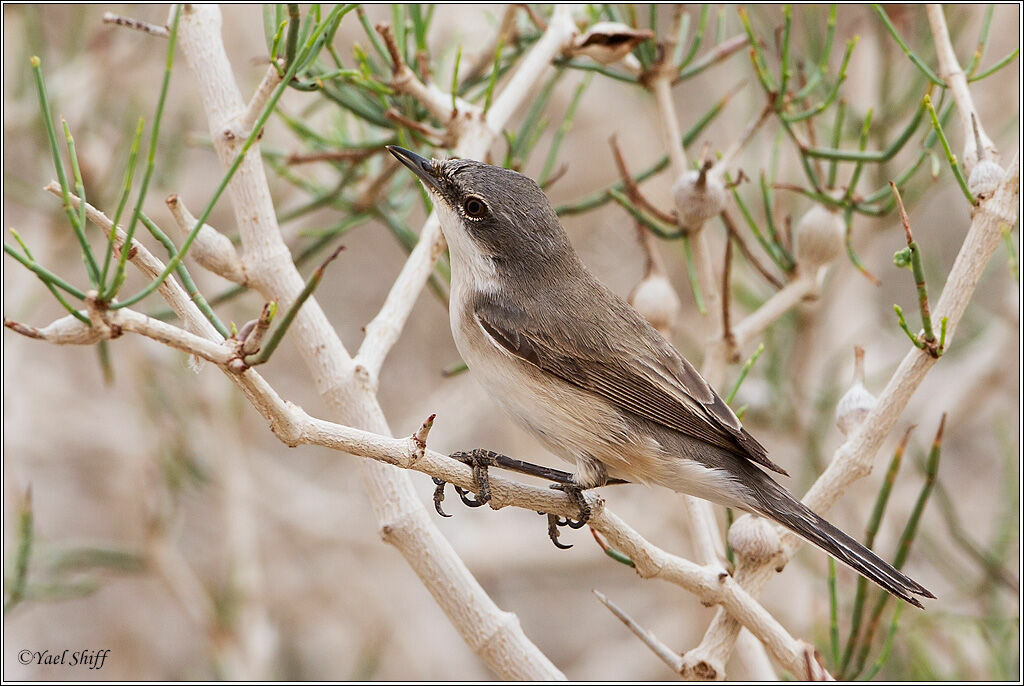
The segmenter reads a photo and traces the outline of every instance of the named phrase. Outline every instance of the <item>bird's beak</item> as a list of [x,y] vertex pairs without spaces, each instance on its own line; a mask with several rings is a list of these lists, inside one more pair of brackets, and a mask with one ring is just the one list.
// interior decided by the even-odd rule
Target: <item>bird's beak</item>
[[393,145],[387,145],[387,150],[399,160],[403,165],[407,167],[430,189],[441,191],[434,169],[434,165],[432,161],[404,148]]

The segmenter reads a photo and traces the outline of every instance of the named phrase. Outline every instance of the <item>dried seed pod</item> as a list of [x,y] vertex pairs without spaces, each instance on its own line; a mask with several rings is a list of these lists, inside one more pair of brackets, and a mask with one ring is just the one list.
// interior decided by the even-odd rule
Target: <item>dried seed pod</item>
[[738,555],[754,563],[765,563],[779,552],[780,546],[780,540],[775,527],[766,519],[747,514],[739,518],[730,528],[728,532],[728,543]]
[[855,360],[854,383],[838,402],[836,409],[836,425],[845,438],[849,438],[877,404],[877,399],[864,387],[864,350],[858,346],[855,350]]
[[815,205],[803,215],[795,227],[794,236],[796,261],[799,268],[806,273],[812,273],[822,266],[831,262],[842,253],[844,248],[845,228],[842,216],[821,205]]
[[570,55],[585,55],[604,65],[615,63],[627,56],[639,44],[653,37],[654,33],[649,30],[639,30],[618,22],[598,22],[590,27],[586,32],[576,38],[568,51]]
[[681,226],[688,229],[698,229],[706,221],[716,216],[724,209],[727,199],[727,190],[719,174],[713,172],[709,173],[710,164],[705,164],[701,170],[688,171],[678,178],[672,188],[673,197]]
[[1005,171],[996,163],[988,159],[983,159],[978,162],[970,173],[967,184],[970,191],[976,198],[983,199],[991,196],[999,186],[1005,175]]
[[652,235],[641,225],[637,224],[638,237],[645,254],[644,277],[637,284],[629,295],[628,301],[650,324],[668,339],[673,333],[681,313],[681,303],[677,294],[666,275],[664,266],[657,251],[656,242]]
[[658,270],[654,270],[647,274],[634,288],[630,294],[628,299],[630,303],[650,324],[667,338],[671,336],[679,319],[681,308],[679,297],[667,277]]

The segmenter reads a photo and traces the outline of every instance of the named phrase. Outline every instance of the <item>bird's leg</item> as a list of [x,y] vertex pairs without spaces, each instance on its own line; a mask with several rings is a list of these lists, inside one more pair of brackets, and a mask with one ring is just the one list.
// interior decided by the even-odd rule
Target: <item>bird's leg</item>
[[[592,512],[583,495],[583,491],[600,486],[629,483],[625,480],[608,478],[603,467],[595,461],[588,460],[582,477],[571,473],[523,461],[487,449],[453,452],[450,457],[472,467],[478,490],[475,498],[469,496],[469,491],[455,485],[456,491],[464,504],[470,507],[478,507],[487,503],[491,497],[488,468],[495,467],[553,481],[551,488],[563,491],[577,502],[579,509],[579,518],[575,520],[541,512],[548,517],[548,534],[555,546],[561,549],[566,549],[572,546],[561,544],[558,538],[558,527],[567,526],[574,529],[582,528],[590,519]],[[435,509],[441,516],[448,517],[441,507],[444,497],[444,488],[448,483],[439,478],[432,477],[436,486],[433,497]]]
[[577,456],[577,471],[568,482],[552,484],[550,488],[562,491],[575,500],[579,509],[578,519],[562,518],[548,514],[548,530],[549,536],[556,547],[563,549],[571,547],[560,543],[558,539],[558,527],[567,526],[572,529],[582,528],[591,518],[592,512],[582,491],[602,486],[612,482],[618,483],[622,481],[609,479],[607,471],[601,462],[588,456]]
[[453,453],[449,456],[471,466],[475,482],[478,489],[475,499],[467,496],[469,492],[455,485],[456,490],[464,504],[470,507],[479,507],[490,501],[491,497],[490,483],[487,470],[489,466],[498,466],[498,458],[505,457],[493,451],[481,449],[475,449],[471,451],[462,451]]

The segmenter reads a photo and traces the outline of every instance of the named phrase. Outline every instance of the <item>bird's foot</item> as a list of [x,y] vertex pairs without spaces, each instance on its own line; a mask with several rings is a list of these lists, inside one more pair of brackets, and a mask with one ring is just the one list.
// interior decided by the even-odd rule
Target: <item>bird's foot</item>
[[548,520],[548,535],[554,545],[561,550],[571,548],[572,544],[562,544],[559,540],[559,527],[568,527],[572,529],[579,529],[586,525],[592,515],[592,511],[583,494],[583,489],[574,483],[556,483],[549,487],[555,490],[561,490],[574,499],[579,507],[579,517],[575,520],[568,517],[563,518],[553,514],[546,513]]
[[[477,487],[477,492],[471,496],[471,492],[458,486],[454,487],[461,500],[466,506],[475,508],[487,504],[491,499],[491,492],[487,469],[491,466],[499,465],[503,456],[492,451],[481,449],[475,449],[470,451],[461,451],[452,453],[450,457],[470,466],[473,471],[474,480]],[[441,506],[445,496],[445,488],[448,483],[437,477],[431,477],[436,486],[433,496],[434,508],[442,517],[450,517],[443,510]]]

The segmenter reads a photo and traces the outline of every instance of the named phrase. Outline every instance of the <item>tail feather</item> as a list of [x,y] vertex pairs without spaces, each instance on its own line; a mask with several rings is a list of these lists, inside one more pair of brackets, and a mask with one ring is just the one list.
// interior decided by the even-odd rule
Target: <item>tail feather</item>
[[[771,482],[778,489],[772,496],[770,505],[760,501],[757,509],[759,513],[781,524],[808,542],[818,547],[892,594],[922,609],[922,605],[915,595],[930,598],[935,597],[930,591],[883,560],[875,553],[821,517],[791,496],[780,486]],[[758,501],[769,500],[760,497]]]

